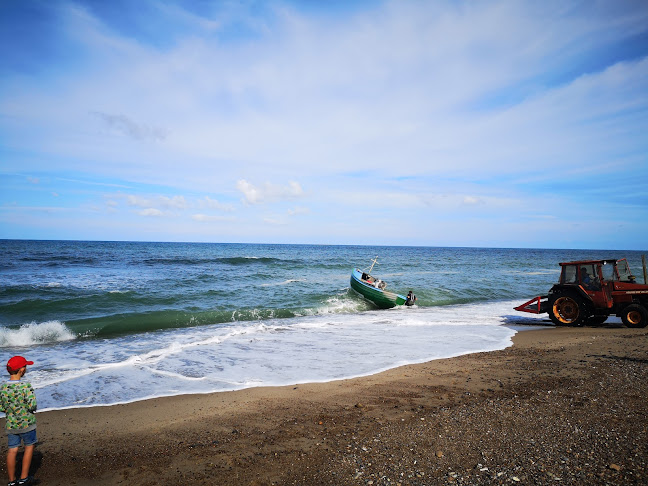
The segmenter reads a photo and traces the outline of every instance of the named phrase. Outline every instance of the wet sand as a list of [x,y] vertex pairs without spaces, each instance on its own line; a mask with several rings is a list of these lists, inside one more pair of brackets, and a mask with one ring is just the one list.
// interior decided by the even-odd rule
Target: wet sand
[[511,348],[406,366],[368,377],[327,383],[250,389],[242,391],[163,398],[115,406],[38,413],[39,442],[31,470],[41,485],[182,485],[368,485],[523,484],[648,484],[648,330],[609,326],[597,328],[551,328],[518,332]]

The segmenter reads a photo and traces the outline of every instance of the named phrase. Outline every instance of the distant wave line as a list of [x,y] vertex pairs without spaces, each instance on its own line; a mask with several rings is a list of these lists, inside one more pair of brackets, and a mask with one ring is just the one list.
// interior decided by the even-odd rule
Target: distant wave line
[[280,286],[298,282],[305,282],[308,280],[304,279],[288,279],[281,282],[266,283],[259,285],[262,287]]

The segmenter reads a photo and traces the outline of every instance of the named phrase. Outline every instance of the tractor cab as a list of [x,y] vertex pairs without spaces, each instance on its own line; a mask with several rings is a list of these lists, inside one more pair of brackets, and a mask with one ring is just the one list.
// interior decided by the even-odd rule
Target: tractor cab
[[585,288],[600,288],[600,284],[602,276],[599,271],[598,265],[591,262],[574,262],[561,264],[562,270],[560,280],[560,285],[573,284],[582,286]]
[[601,260],[599,261],[579,261],[575,262],[561,263],[562,270],[559,284],[552,291],[558,287],[562,289],[571,287],[585,298],[590,300],[594,303],[594,307],[601,309],[608,309],[612,307],[613,303],[611,293],[613,289],[613,281],[619,280],[619,275],[616,268],[617,260]]

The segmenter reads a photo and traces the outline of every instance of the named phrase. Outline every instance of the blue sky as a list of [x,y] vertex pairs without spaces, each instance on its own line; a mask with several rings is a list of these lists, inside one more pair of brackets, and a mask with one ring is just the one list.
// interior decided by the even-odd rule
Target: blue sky
[[6,0],[0,2],[0,238],[349,244],[618,249],[648,250],[648,4],[644,1],[284,1],[82,1]]

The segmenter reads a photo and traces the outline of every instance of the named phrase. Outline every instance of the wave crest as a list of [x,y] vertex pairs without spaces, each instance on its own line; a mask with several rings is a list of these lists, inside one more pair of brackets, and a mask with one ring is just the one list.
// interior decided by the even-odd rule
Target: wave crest
[[23,325],[18,328],[0,328],[0,347],[15,347],[26,346],[73,340],[77,336],[59,321],[54,320],[40,323],[33,322],[28,324]]

